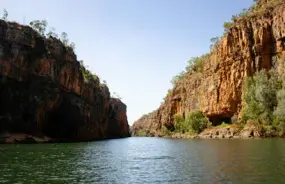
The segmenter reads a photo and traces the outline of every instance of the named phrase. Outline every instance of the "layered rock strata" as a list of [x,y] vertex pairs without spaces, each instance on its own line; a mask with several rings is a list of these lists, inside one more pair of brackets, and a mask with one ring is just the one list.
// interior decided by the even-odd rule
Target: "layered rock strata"
[[124,137],[129,136],[129,128],[126,113],[126,106],[118,99],[111,98],[108,87],[100,82],[96,78],[86,81],[82,68],[76,56],[71,48],[64,46],[61,41],[53,37],[45,38],[29,27],[10,22],[1,21],[0,22],[0,134],[2,134],[2,141],[14,133],[42,137],[47,136],[56,141],[84,141],[100,139]]

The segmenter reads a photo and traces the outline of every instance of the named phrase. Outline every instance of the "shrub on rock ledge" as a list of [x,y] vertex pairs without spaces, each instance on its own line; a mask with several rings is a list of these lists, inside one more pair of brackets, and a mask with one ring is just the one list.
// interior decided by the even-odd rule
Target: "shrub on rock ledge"
[[202,111],[197,110],[192,112],[191,112],[188,114],[187,114],[185,119],[180,115],[179,114],[175,115],[174,119],[175,131],[183,133],[189,132],[198,133],[202,132],[207,126],[209,122],[208,118],[204,115]]
[[202,111],[194,111],[190,113],[186,116],[185,122],[191,129],[193,131],[196,133],[200,133],[201,132],[206,128],[207,128],[207,125],[209,121],[208,122],[208,118],[204,115]]

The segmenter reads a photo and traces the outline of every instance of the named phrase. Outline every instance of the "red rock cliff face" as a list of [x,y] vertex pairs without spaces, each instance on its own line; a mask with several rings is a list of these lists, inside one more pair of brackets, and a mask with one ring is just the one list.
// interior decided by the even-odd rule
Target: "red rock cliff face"
[[67,48],[58,40],[54,38],[45,39],[29,27],[7,22],[0,21],[0,132],[20,132],[30,134],[46,135],[61,140],[72,141],[91,140],[107,138],[124,137],[129,136],[129,128],[126,115],[126,106],[119,99],[111,99],[108,87],[99,83],[99,80],[92,80],[85,82],[80,66],[75,55],[71,49]]
[[[188,112],[197,109],[202,110],[214,124],[224,121],[229,121],[232,116],[240,112],[241,105],[242,87],[243,79],[262,69],[269,69],[273,67],[278,67],[278,63],[275,63],[272,58],[277,54],[284,53],[285,49],[285,2],[279,1],[276,5],[267,12],[261,15],[258,14],[247,19],[242,18],[237,21],[221,39],[215,48],[211,52],[209,56],[206,60],[202,72],[189,74],[182,80],[178,82],[167,96],[164,103],[155,111],[143,117],[134,123],[132,128],[134,136],[137,131],[142,129],[150,133],[159,130],[163,124],[169,128],[173,128],[173,116],[177,113],[184,115]],[[265,4],[271,1],[259,1],[258,4]]]

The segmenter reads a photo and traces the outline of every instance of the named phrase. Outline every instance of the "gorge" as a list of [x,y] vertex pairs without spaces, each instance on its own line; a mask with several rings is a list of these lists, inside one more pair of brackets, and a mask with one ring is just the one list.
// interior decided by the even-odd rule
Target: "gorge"
[[44,36],[29,26],[21,25],[17,23],[0,20],[0,124],[1,142],[56,142],[85,141],[112,138],[128,137],[130,135],[126,112],[126,105],[118,99],[110,97],[110,93],[108,88],[105,84],[101,83],[98,77],[90,73],[78,60],[72,48],[53,36]]
[[[140,133],[151,136],[160,136],[164,130],[168,131],[175,131],[175,116],[178,115],[183,119],[190,113],[196,110],[200,111],[206,116],[213,126],[224,124],[231,124],[233,120],[240,119],[244,101],[243,98],[244,94],[243,89],[244,80],[263,70],[266,71],[272,69],[277,73],[283,73],[283,64],[285,53],[285,26],[284,22],[285,12],[285,3],[281,0],[258,0],[254,5],[237,16],[233,16],[233,22],[228,22],[224,24],[225,32],[221,38],[215,38],[211,52],[193,60],[189,65],[185,72],[177,76],[172,89],[168,93],[164,100],[164,103],[156,110],[142,117],[134,123],[132,127],[133,135],[139,135]],[[234,136],[236,130],[230,130],[237,127],[227,127],[225,131],[231,134],[230,137]],[[212,133],[207,132],[206,135],[212,134],[219,135],[219,130]],[[245,137],[247,137],[255,131],[250,130]],[[236,129],[242,129],[244,125]]]

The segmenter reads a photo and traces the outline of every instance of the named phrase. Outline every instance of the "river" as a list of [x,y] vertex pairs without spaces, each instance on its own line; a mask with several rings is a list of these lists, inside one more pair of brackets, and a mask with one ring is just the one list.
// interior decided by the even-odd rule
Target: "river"
[[154,183],[160,183],[165,184],[169,183],[178,184],[205,183],[271,183],[285,183],[285,140],[281,139],[245,140],[204,140],[153,138],[133,138],[118,139],[94,142],[84,143],[40,144],[26,144],[0,145],[0,183],[19,184],[71,184],[80,183],[84,184],[101,183],[137,184]]

